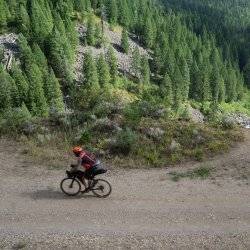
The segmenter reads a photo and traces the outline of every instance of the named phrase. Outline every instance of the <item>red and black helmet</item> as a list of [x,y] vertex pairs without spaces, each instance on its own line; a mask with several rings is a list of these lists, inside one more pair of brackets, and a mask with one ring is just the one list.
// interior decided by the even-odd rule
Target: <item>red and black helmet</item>
[[73,153],[77,156],[81,155],[80,154],[83,150],[83,148],[79,146],[77,146],[73,148]]

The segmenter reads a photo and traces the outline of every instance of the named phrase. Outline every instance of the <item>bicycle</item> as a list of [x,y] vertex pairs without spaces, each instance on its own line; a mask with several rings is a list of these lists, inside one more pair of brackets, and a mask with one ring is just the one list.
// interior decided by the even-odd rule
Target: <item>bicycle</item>
[[[105,198],[109,196],[111,194],[112,190],[111,184],[107,181],[102,179],[95,179],[95,177],[92,178],[88,181],[88,185],[86,187],[84,181],[83,183],[82,174],[81,176],[77,173],[73,173],[69,171],[66,171],[66,173],[67,177],[62,180],[60,184],[60,187],[63,193],[69,196],[75,196],[81,193],[83,194],[92,191],[93,194],[100,198]],[[82,186],[82,185],[86,188],[82,191],[81,192]]]

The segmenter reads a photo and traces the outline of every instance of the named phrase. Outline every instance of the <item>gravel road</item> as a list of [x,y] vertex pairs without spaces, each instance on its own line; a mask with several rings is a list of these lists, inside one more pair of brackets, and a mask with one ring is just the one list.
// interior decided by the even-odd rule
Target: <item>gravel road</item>
[[[32,166],[26,163],[24,157],[18,148],[15,154],[10,156],[10,152],[14,147],[13,143],[5,140],[0,140],[0,249],[134,249],[250,249],[250,190],[249,186],[250,150],[250,129],[246,134],[246,141],[232,149],[229,153],[212,159],[206,163],[217,168],[216,174],[211,178],[205,180],[193,179],[184,179],[178,182],[173,182],[168,175],[169,169],[131,170],[113,170],[103,177],[110,181],[113,187],[113,192],[109,198],[101,199],[88,195],[71,198],[64,196],[59,189],[60,180],[64,177],[64,171],[53,170],[40,166]],[[191,166],[178,166],[179,169]],[[244,178],[241,176],[246,173]]]

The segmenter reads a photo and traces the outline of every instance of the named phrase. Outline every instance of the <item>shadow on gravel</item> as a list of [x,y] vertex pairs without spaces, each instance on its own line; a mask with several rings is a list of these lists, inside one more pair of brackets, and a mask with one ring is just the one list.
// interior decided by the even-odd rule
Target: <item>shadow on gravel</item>
[[96,196],[89,194],[84,194],[86,195],[81,194],[72,197],[68,196],[67,196],[60,191],[48,189],[43,189],[45,190],[37,190],[35,191],[22,193],[23,196],[28,197],[29,197],[34,200],[61,200],[74,199],[91,198],[96,198]]

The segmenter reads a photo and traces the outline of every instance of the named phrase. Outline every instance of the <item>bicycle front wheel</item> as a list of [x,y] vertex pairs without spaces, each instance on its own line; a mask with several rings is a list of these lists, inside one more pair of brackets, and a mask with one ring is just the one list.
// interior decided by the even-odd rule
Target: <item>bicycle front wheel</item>
[[108,197],[111,193],[112,192],[112,188],[109,182],[105,180],[101,179],[97,179],[95,180],[94,180],[96,184],[95,184],[93,188],[91,188],[92,192],[98,197],[100,198],[104,198]]
[[75,196],[80,193],[81,189],[81,185],[78,180],[77,180],[74,178],[66,178],[61,181],[60,187],[63,193],[64,193],[69,196]]

